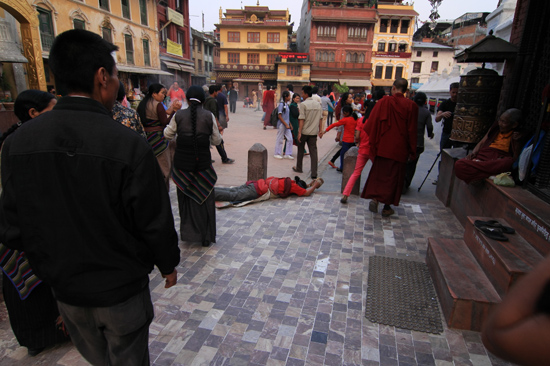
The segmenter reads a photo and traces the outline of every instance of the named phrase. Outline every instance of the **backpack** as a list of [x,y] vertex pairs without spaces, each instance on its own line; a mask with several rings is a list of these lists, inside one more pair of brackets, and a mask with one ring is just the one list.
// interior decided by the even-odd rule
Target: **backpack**
[[[279,114],[278,109],[278,105],[272,112],[270,118],[270,122],[273,127],[276,128],[278,127],[279,118],[278,117]],[[286,105],[286,103],[280,103],[283,104],[283,113],[284,113]]]

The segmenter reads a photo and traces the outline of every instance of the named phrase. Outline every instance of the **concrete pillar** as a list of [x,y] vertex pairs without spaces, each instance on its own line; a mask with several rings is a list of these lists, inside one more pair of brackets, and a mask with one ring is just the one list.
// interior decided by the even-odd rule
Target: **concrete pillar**
[[253,181],[267,178],[267,164],[268,160],[267,153],[267,149],[260,143],[256,143],[248,150],[248,162],[247,181]]
[[[342,177],[341,192],[342,194],[350,177],[354,171],[357,159],[358,153],[358,148],[355,146],[349,149],[344,156],[344,160],[342,172]],[[354,185],[351,192],[352,195],[359,195],[360,189],[360,185],[361,177],[359,176]]]

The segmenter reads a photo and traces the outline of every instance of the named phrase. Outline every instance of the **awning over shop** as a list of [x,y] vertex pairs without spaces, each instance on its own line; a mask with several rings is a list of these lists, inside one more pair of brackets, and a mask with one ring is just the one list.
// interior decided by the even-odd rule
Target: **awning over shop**
[[117,69],[121,72],[135,73],[142,74],[148,74],[165,75],[172,76],[174,75],[170,73],[165,71],[156,69],[144,68],[134,66],[122,65],[117,65]]
[[334,82],[336,83],[340,81],[338,79],[324,78],[311,78],[311,81],[324,82]]
[[187,65],[169,61],[163,61],[165,60],[161,61],[166,65],[167,68],[180,71],[187,72],[192,72],[196,71],[191,67]]
[[394,82],[394,80],[374,80],[373,82],[372,80],[372,85],[377,86],[392,86]]
[[265,81],[262,79],[251,79],[239,78],[235,78],[237,79],[232,79],[233,81],[240,82],[251,82],[258,83],[262,83]]
[[410,9],[397,9],[393,8],[389,9],[385,9],[379,8],[378,10],[378,14],[382,16],[388,16],[392,15],[401,16],[416,16],[420,15],[414,10]]
[[358,87],[371,87],[372,85],[370,80],[362,79],[339,79],[339,82],[342,86],[345,82],[347,86]]

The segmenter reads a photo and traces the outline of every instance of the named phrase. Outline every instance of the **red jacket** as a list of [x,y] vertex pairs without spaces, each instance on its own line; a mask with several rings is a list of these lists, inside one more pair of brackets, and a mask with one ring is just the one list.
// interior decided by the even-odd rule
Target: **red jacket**
[[372,111],[364,128],[369,137],[370,149],[372,158],[378,156],[394,160],[400,162],[406,162],[409,156],[412,158],[416,156],[417,130],[418,108],[417,104],[410,100],[404,97],[402,93],[396,93],[395,95],[385,97],[378,101]]

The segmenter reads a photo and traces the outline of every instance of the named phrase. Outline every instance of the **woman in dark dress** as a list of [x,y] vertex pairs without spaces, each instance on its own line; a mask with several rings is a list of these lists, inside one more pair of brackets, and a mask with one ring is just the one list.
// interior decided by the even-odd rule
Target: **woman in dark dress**
[[180,237],[182,241],[201,242],[203,246],[209,246],[211,242],[215,243],[216,233],[215,200],[213,192],[214,186],[217,180],[217,175],[211,163],[210,144],[219,145],[221,139],[215,118],[211,112],[203,109],[202,105],[205,101],[203,89],[197,86],[191,86],[187,92],[187,97],[189,108],[177,111],[164,131],[164,136],[170,140],[176,136],[176,148],[172,170],[172,178],[178,189],[177,193],[180,218]]
[[[0,243],[0,266],[3,272],[2,287],[5,304],[8,312],[11,327],[20,345],[28,348],[28,354],[34,356],[42,352],[45,348],[68,339],[67,335],[59,328],[60,320],[56,301],[53,296],[50,287],[44,283],[34,274],[24,253],[10,249]],[[14,111],[20,122],[12,126],[0,139],[0,147],[8,136],[16,131],[21,124],[53,108],[57,101],[52,94],[37,90],[26,90],[19,94],[14,105]]]

